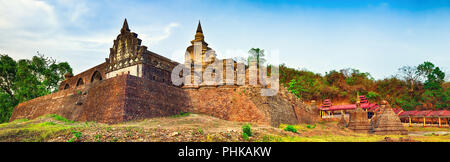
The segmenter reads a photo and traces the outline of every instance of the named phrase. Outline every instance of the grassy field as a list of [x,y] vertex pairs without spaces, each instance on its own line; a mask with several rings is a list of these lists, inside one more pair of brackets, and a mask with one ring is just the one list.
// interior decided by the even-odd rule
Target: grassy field
[[387,137],[392,141],[398,141],[401,139],[407,139],[408,141],[427,142],[450,142],[450,128],[420,127],[407,127],[408,132],[415,135],[378,135],[355,133],[345,128],[340,128],[336,126],[338,122],[319,122],[315,124],[306,124],[290,125],[282,124],[278,129],[270,126],[251,123],[250,136],[243,137],[243,131],[242,126],[247,123],[227,121],[209,116],[198,114],[190,114],[186,113],[170,117],[148,119],[133,121],[110,125],[93,122],[78,122],[70,121],[58,115],[47,115],[32,120],[22,119],[16,120],[12,122],[0,124],[0,141],[7,142],[19,141],[28,142],[39,142],[43,141],[50,142],[142,142],[183,142],[187,141],[202,142],[237,142],[241,141],[260,142],[383,142]]

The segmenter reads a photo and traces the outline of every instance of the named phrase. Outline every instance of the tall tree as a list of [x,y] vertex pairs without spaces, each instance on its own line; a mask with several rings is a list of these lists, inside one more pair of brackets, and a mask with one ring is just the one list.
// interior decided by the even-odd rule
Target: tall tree
[[414,91],[414,87],[419,81],[420,76],[418,71],[418,67],[412,66],[402,66],[402,67],[398,69],[401,77],[407,82],[409,83],[411,87],[410,91]]
[[58,84],[64,79],[64,73],[72,73],[72,69],[67,62],[57,63],[55,59],[48,58],[38,53],[36,57],[35,55],[31,60],[24,59],[16,61],[7,55],[0,55],[0,119],[0,123],[8,121],[13,108],[19,103],[44,95],[57,91]]
[[257,63],[257,67],[259,67],[259,64],[263,64],[267,61],[264,59],[265,53],[264,55],[264,51],[263,49],[255,48],[251,48],[249,51],[250,57],[249,55],[248,61],[250,62],[251,59],[255,59]]

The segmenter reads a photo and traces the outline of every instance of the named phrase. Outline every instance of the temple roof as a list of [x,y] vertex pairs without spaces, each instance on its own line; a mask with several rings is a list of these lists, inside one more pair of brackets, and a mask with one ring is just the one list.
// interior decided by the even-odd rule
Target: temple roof
[[410,116],[411,117],[446,117],[450,116],[450,111],[448,110],[437,110],[439,111],[425,110],[421,111],[415,110],[411,110],[413,111],[405,111],[399,114],[399,116],[406,117]]
[[121,32],[126,31],[130,31],[127,21],[126,17],[123,24],[123,25],[121,29]]
[[199,33],[203,33],[200,21],[199,19],[198,28],[197,26],[197,31],[195,32]]

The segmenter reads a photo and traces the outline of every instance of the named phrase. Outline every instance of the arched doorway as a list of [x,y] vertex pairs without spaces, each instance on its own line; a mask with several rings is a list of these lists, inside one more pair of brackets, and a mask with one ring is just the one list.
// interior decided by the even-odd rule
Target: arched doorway
[[76,85],[77,87],[81,85],[84,85],[84,82],[82,78],[79,78]]
[[65,91],[65,89],[69,89],[70,88],[69,84],[65,84],[64,89]]
[[102,77],[100,73],[101,72],[95,71],[91,78],[91,83],[102,80]]

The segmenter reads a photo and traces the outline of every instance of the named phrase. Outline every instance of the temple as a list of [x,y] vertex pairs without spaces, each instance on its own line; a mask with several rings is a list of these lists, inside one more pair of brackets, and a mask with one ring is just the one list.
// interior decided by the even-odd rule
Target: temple
[[[261,96],[260,92],[262,87],[242,84],[249,78],[243,72],[250,70],[242,63],[238,63],[230,59],[217,59],[215,52],[206,42],[202,27],[199,21],[195,35],[190,46],[186,49],[184,66],[178,63],[149,50],[146,46],[142,45],[138,35],[130,30],[128,22],[125,18],[119,33],[114,41],[112,46],[109,50],[109,55],[104,62],[76,75],[66,74],[65,79],[60,84],[57,92],[30,100],[19,104],[13,111],[10,121],[22,118],[32,119],[47,114],[57,114],[74,121],[95,121],[103,123],[115,123],[139,119],[176,115],[182,112],[188,112],[205,114],[226,120],[261,123],[278,127],[282,123],[288,124],[305,123],[311,123],[316,120],[315,112],[285,89],[281,88],[278,94],[271,96]],[[172,71],[178,67],[182,67],[182,78],[184,84],[174,85]],[[188,75],[184,75],[185,71]]]

